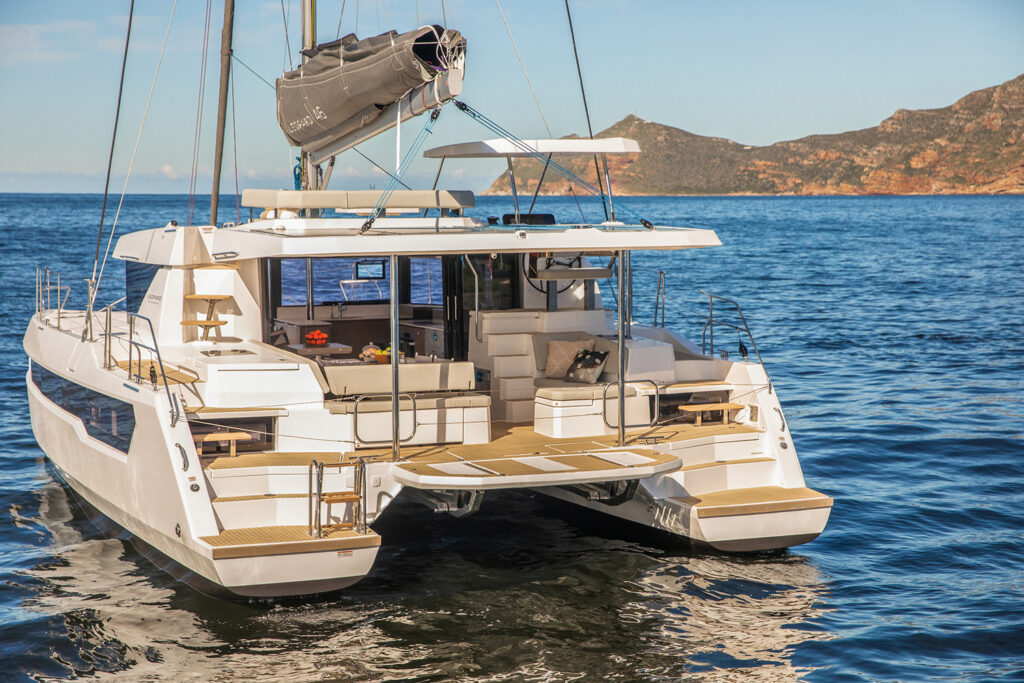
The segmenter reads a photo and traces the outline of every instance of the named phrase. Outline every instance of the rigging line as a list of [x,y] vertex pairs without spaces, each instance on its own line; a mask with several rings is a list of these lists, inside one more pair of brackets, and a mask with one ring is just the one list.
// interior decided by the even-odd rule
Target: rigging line
[[[453,100],[456,107],[492,132],[507,140],[517,147],[520,151],[540,161],[545,161],[544,155],[503,127],[461,100]],[[576,183],[593,194],[604,197],[603,193],[588,182],[557,162],[549,161],[549,165],[557,172],[572,183]],[[637,217],[641,225],[648,229],[653,229],[653,225],[638,213],[623,205],[622,209]]]
[[501,7],[499,0],[495,0],[495,3],[505,27],[522,70],[541,117],[543,124],[550,138],[552,133],[542,109],[541,104],[529,77],[524,63],[513,36],[510,27]]
[[274,85],[268,81],[253,69],[239,58],[232,51],[231,58],[242,66],[270,88],[275,89]]
[[[569,0],[565,0],[565,4],[575,60],[588,129],[589,139],[594,139],[582,76],[569,5]],[[594,155],[595,176],[602,195],[602,204],[604,211],[606,220],[609,218],[608,207],[605,197],[601,175],[598,163],[597,154]]]
[[[99,255],[104,228],[105,215],[108,197],[111,172],[121,106],[126,67],[133,17],[134,0],[130,1],[127,30],[124,48],[117,101],[115,111],[115,118],[108,160],[99,228],[96,245],[93,270],[91,279],[95,282],[99,260]],[[91,292],[90,299],[94,300],[95,294]]]
[[395,180],[407,189],[411,189],[411,188],[386,169],[382,167],[369,157],[355,147],[350,148],[361,156],[375,167],[387,175],[392,179]]
[[440,0],[444,25],[447,29],[448,23],[446,16],[445,4],[445,0]]
[[[282,13],[283,24],[285,33],[286,47],[286,53],[288,61],[286,67],[286,71],[291,65],[291,54],[288,21],[287,14],[285,9],[284,0],[281,0],[280,4]],[[290,1],[289,6],[290,8]]]
[[359,234],[363,234],[372,228],[374,222],[382,213],[395,188],[395,183],[402,181],[397,177],[404,174],[418,154],[419,149],[432,132],[433,127],[440,115],[442,109],[438,106],[434,108],[424,126],[412,143],[405,156],[399,163],[398,176],[394,176],[388,183],[378,200],[371,214],[361,227]]
[[195,193],[197,186],[197,178],[199,162],[199,151],[201,136],[202,113],[205,91],[206,69],[208,54],[210,21],[212,5],[211,0],[207,0],[202,52],[199,90],[197,102],[196,117],[189,195],[187,218],[187,225],[191,225],[193,212],[195,205]]
[[346,0],[342,0],[341,5],[341,9],[339,17],[336,39],[340,38],[341,36],[342,22],[345,8]]
[[[540,102],[527,72],[525,65],[513,36],[508,22],[504,14],[499,0],[495,0],[495,3],[507,32],[527,83],[539,112],[545,128],[550,138],[554,137],[545,116]],[[541,174],[533,195],[528,213],[532,213],[539,191],[552,156],[548,155],[547,161],[542,169]],[[583,215],[582,210],[580,206],[581,218]]]
[[148,115],[157,80],[168,40],[178,0],[174,0],[158,60],[156,69],[146,103],[142,120],[130,161],[120,198],[113,222],[98,276],[94,275],[95,283],[93,290],[91,305],[95,300],[95,296],[104,272],[105,264],[108,259],[118,220],[126,193],[128,182],[130,178],[138,149],[140,144],[143,131]]
[[229,83],[231,92],[232,130],[232,147],[234,162],[235,190],[236,210],[236,224],[240,224],[240,201],[238,177],[237,142],[237,132],[236,113],[235,94],[233,82],[234,82],[234,74],[231,74]]

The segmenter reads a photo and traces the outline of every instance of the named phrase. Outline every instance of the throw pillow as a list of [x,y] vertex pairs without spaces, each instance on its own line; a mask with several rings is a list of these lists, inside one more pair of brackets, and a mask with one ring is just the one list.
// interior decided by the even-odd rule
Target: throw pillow
[[592,384],[596,383],[603,370],[608,358],[609,352],[591,351],[584,350],[577,353],[566,374],[566,379],[576,382]]
[[548,342],[548,353],[544,377],[549,378],[563,379],[578,352],[583,350],[592,351],[595,343],[594,339],[575,341],[553,340]]

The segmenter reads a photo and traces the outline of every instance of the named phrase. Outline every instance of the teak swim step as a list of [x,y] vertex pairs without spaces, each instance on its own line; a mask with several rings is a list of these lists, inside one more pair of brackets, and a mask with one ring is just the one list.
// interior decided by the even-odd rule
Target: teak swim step
[[766,486],[716,491],[688,497],[674,497],[669,500],[696,508],[698,518],[706,518],[793,511],[832,507],[834,501],[831,497],[807,487],[789,488]]
[[214,536],[203,536],[198,539],[212,546],[212,559],[222,559],[358,549],[380,546],[380,536],[368,529],[364,534],[351,529],[344,529],[324,526],[323,538],[311,538],[306,526],[269,526],[248,528],[226,529]]

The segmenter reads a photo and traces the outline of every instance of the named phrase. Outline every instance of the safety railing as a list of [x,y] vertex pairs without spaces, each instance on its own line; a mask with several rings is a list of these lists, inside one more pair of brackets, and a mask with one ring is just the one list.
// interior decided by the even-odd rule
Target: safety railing
[[[733,299],[713,294],[704,290],[696,290],[708,298],[708,309],[701,332],[701,350],[703,355],[713,356],[715,352],[714,339],[715,327],[732,329],[738,333],[745,334],[753,349],[759,364],[765,366],[755,341],[739,304]],[[658,270],[658,278],[654,301],[652,326],[665,328],[668,282],[667,272]],[[721,317],[715,318],[715,301],[723,302],[731,306],[739,323]],[[741,338],[740,352],[746,361],[747,354]]]
[[[145,381],[151,382],[155,390],[161,383],[168,398],[170,407],[171,427],[175,427],[181,416],[181,410],[177,395],[171,391],[151,320],[147,317],[130,311],[124,311],[128,325],[128,337],[120,337],[128,346],[128,355],[127,370],[130,380],[141,384]],[[112,337],[117,336],[111,329],[112,305],[105,308],[105,324],[104,335],[106,355],[104,359],[104,367],[111,370],[116,366],[112,354]],[[152,346],[136,338],[136,321],[142,321],[147,325]],[[143,377],[142,372],[143,351],[149,351],[153,356],[150,360],[148,377]]]
[[[346,528],[350,526],[361,534],[365,534],[367,529],[365,500],[366,484],[366,464],[364,458],[357,458],[354,462],[324,463],[314,460],[309,464],[308,483],[308,534],[313,538],[323,538],[324,527]],[[351,502],[351,523],[323,524],[323,506],[332,504],[332,496],[348,494],[355,494]],[[348,467],[354,467],[352,490],[335,493],[324,493],[323,486],[325,468],[337,468],[340,474],[341,470]]]
[[[103,368],[109,370],[118,367],[113,358],[114,338],[120,338],[128,346],[128,361],[127,370],[130,380],[139,383],[150,381],[155,389],[162,385],[170,407],[171,426],[175,427],[182,415],[181,405],[177,395],[171,390],[151,319],[129,311],[115,311],[126,315],[127,337],[124,332],[115,332],[113,328],[113,308],[125,300],[125,296],[103,308]],[[45,324],[62,330],[62,322],[65,316],[64,307],[70,295],[71,287],[62,283],[61,273],[54,275],[48,267],[36,267],[35,304],[37,317]],[[91,307],[85,311],[82,335],[82,343],[94,341],[93,329],[94,315]],[[152,346],[138,339],[135,331],[137,321],[143,321],[148,328]],[[152,354],[148,378],[142,375],[142,357],[145,350]],[[57,314],[55,324],[40,313],[54,310]],[[92,284],[90,280],[86,280],[90,305],[93,299]]]
[[[70,295],[71,286],[62,284],[61,273],[56,273],[56,284],[51,283],[51,269],[37,267],[35,283],[35,310],[37,317],[41,312],[54,310],[53,302],[56,301],[56,310],[57,314],[56,325],[57,329],[61,329],[64,307]],[[43,323],[50,324],[45,319]]]

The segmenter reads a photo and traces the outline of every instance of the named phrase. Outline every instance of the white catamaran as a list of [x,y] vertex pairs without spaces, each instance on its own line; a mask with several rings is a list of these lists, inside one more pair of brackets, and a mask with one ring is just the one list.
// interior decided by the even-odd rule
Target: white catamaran
[[[439,107],[460,94],[466,43],[459,33],[437,27],[315,46],[311,2],[304,3],[304,64],[278,81],[278,115],[287,138],[303,150],[303,190],[244,190],[250,219],[238,225],[167,225],[124,235],[113,252],[126,265],[125,309],[94,306],[95,285],[85,311],[64,308],[65,286],[46,270],[38,275],[36,309],[23,341],[31,363],[26,378],[33,430],[58,475],[87,502],[145,544],[176,575],[207,592],[246,597],[281,597],[342,589],[368,574],[383,541],[372,528],[399,494],[425,503],[424,513],[472,514],[490,490],[526,488],[726,551],[783,548],[813,540],[827,524],[832,498],[806,487],[783,411],[737,304],[709,293],[705,333],[697,344],[664,327],[632,322],[631,251],[694,249],[721,244],[714,231],[617,222],[604,162],[605,223],[558,224],[551,215],[520,211],[512,159],[533,158],[589,187],[557,162],[567,157],[638,153],[638,144],[626,139],[520,140],[459,101],[454,104],[502,137],[427,150],[429,158],[506,158],[514,209],[499,221],[470,219],[472,192],[435,190],[371,191],[326,190],[334,155],[415,115],[429,127]],[[722,326],[747,338],[756,359],[730,359],[713,342]],[[597,282],[614,280],[614,306],[605,306]]]

